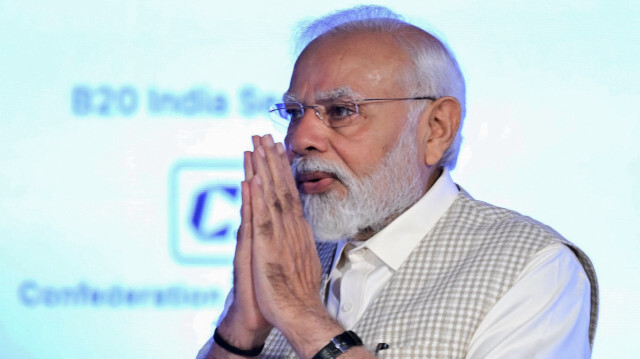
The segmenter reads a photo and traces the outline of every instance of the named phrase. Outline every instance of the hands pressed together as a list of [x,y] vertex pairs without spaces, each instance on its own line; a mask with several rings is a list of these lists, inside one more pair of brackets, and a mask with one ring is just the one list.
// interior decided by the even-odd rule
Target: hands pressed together
[[[239,348],[256,348],[263,344],[274,326],[282,332],[299,356],[310,358],[332,338],[345,330],[326,312],[319,295],[322,272],[310,225],[304,217],[295,182],[284,147],[281,143],[275,144],[271,135],[253,137],[254,152],[245,152],[244,161],[245,179],[242,183],[241,225],[238,232],[234,268],[233,302],[218,328],[220,335],[231,344]],[[233,355],[214,345],[209,357],[233,357]]]

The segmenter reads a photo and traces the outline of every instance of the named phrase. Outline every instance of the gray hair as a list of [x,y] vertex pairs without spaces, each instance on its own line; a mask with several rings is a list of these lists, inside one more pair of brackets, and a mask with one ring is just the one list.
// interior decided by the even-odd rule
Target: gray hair
[[[432,34],[403,20],[401,16],[382,6],[363,5],[329,14],[316,20],[302,25],[297,34],[296,51],[299,55],[312,41],[321,36],[349,32],[363,32],[386,33],[392,35],[413,61],[413,66],[409,67],[404,75],[407,86],[410,90],[409,96],[432,96],[437,97],[450,96],[457,99],[461,107],[461,122],[455,139],[440,161],[441,165],[451,169],[455,167],[462,140],[461,131],[466,112],[465,91],[465,84],[463,76],[455,57],[445,44]],[[419,114],[427,105],[422,101],[412,105],[410,114]]]

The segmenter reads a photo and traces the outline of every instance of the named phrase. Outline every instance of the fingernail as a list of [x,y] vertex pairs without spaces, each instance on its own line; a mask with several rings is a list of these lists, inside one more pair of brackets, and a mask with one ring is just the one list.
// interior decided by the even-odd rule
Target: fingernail
[[274,142],[272,136],[269,134],[268,134],[264,136],[264,141],[266,145],[270,147],[274,145]]
[[260,176],[256,176],[256,181],[258,185],[262,185],[262,182]]
[[283,144],[279,142],[276,145],[277,152],[280,154],[281,154],[285,153],[285,149]]
[[261,157],[265,157],[265,152],[263,147],[261,146],[260,145],[257,149],[257,151]]

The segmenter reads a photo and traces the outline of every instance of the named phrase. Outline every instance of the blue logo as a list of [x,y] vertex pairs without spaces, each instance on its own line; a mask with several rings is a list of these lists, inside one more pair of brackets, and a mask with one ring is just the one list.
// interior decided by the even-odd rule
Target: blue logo
[[244,176],[241,161],[221,160],[181,160],[171,170],[169,181],[170,251],[176,261],[186,264],[194,264],[231,265],[235,251],[236,233],[240,220],[239,214],[241,202],[240,183]]

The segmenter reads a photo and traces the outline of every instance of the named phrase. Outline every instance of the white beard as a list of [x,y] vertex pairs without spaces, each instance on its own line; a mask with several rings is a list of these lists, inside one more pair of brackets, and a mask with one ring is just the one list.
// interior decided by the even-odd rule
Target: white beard
[[416,125],[409,120],[399,137],[398,142],[370,174],[360,179],[346,169],[332,162],[316,157],[296,157],[292,163],[293,176],[302,173],[318,171],[332,173],[347,189],[346,198],[342,198],[336,190],[318,194],[300,194],[305,216],[311,225],[316,241],[336,241],[342,239],[351,239],[363,231],[376,233],[386,226],[390,218],[399,215],[419,200],[425,190],[426,180],[420,170],[421,164],[416,153]]

